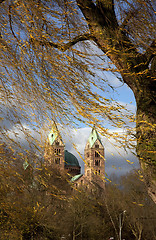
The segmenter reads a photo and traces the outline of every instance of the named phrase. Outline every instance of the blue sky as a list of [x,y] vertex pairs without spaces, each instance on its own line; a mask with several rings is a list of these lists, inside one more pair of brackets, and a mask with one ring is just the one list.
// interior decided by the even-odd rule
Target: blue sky
[[118,88],[116,93],[114,93],[114,97],[117,99],[118,99],[119,102],[128,103],[126,104],[131,104],[133,109],[133,106],[136,110],[136,103],[133,92],[132,91],[125,83],[124,85]]

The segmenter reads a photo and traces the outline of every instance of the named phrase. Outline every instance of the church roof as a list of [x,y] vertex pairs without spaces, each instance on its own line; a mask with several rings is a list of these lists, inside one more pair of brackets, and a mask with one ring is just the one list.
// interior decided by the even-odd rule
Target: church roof
[[100,140],[101,145],[103,145],[101,141],[101,138],[100,138],[96,129],[95,126],[92,128],[92,131],[88,139],[89,144],[90,142],[90,147],[92,147],[98,138],[99,142]]
[[71,166],[75,166],[80,167],[79,163],[76,157],[71,153],[66,150],[65,151],[65,166],[69,166],[67,165]]
[[75,175],[75,176],[71,178],[71,182],[73,182],[77,180],[82,176],[84,175],[82,174],[77,174],[79,175]]

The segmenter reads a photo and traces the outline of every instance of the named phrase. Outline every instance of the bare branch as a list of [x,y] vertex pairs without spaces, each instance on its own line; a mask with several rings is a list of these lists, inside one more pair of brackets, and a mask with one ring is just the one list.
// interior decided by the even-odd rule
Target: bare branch
[[42,39],[44,40],[39,40],[32,38],[29,40],[34,43],[38,43],[42,45],[43,46],[50,46],[58,49],[64,52],[65,51],[76,44],[76,43],[87,40],[93,40],[96,38],[89,33],[85,33],[85,34],[77,36],[74,38],[69,42],[64,44],[60,44],[49,41]]

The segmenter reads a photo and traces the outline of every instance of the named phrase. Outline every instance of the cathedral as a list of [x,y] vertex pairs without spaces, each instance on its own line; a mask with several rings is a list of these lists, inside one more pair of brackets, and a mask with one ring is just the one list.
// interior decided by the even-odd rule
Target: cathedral
[[84,174],[81,173],[81,168],[78,159],[71,153],[65,150],[65,146],[60,133],[58,129],[56,124],[54,123],[48,137],[45,149],[45,153],[44,156],[46,164],[60,169],[60,171],[65,171],[68,173],[71,182],[76,189],[82,186],[89,189],[92,185],[97,186],[102,189],[106,188],[105,187],[105,180],[104,182],[105,174],[105,165],[104,152],[104,148],[98,133],[94,125],[84,148]]

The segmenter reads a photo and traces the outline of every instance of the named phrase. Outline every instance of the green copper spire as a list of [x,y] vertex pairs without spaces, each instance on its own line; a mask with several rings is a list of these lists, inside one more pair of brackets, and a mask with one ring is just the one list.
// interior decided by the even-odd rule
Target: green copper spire
[[62,140],[58,129],[56,123],[54,122],[51,130],[48,136],[48,139],[51,146],[57,138],[58,137]]
[[96,141],[98,139],[100,142],[102,146],[102,143],[97,131],[95,127],[96,126],[93,126],[92,131],[88,139],[89,144],[90,142],[90,147],[92,147]]

